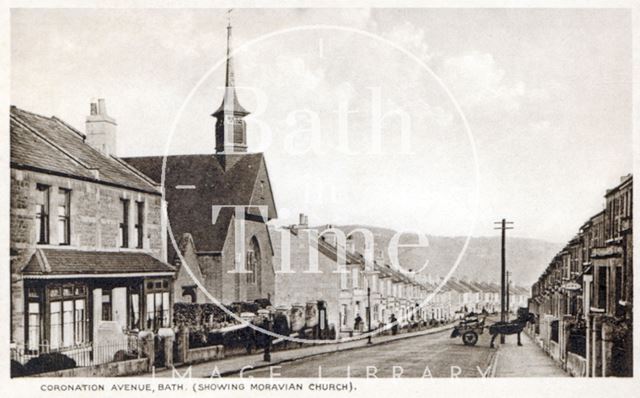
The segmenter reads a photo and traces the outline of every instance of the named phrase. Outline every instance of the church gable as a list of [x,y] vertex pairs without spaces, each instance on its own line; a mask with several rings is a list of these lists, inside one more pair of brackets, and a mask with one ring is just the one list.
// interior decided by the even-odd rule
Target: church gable
[[[273,192],[270,181],[265,159],[263,156],[260,163],[260,167],[256,175],[250,202],[251,205],[262,206],[268,206],[268,218],[269,220],[277,218],[277,211]],[[259,211],[256,208],[249,211],[252,214],[259,215]]]
[[[184,233],[178,243],[178,247],[180,252],[180,257],[177,252],[174,256],[173,263],[178,270],[175,283],[176,288],[175,293],[175,301],[182,302],[201,302],[203,298],[201,293],[199,294],[196,283],[193,277],[201,283],[204,283],[204,278],[201,272],[199,261],[197,254],[197,249],[190,233]],[[190,273],[187,268],[191,271]]]

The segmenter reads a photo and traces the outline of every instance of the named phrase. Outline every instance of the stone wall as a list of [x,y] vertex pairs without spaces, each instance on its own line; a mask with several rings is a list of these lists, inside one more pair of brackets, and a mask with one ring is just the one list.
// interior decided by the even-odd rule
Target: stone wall
[[184,364],[192,364],[214,360],[223,359],[225,356],[225,351],[224,346],[220,345],[215,345],[217,346],[201,347],[202,348],[187,349],[185,353],[184,360]]
[[568,352],[567,357],[566,365],[566,369],[569,374],[574,377],[586,377],[587,363],[586,359],[572,352]]

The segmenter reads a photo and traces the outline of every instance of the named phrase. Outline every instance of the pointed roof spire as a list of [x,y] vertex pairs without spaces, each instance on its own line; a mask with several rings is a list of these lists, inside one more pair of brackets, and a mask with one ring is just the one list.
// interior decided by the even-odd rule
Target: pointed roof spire
[[231,13],[234,9],[229,9],[227,12],[228,17],[227,34],[226,68],[225,83],[225,91],[222,103],[218,109],[211,115],[215,117],[223,113],[231,113],[239,115],[248,115],[249,113],[240,104],[237,98],[235,87],[235,82],[231,45],[232,28],[231,21]]

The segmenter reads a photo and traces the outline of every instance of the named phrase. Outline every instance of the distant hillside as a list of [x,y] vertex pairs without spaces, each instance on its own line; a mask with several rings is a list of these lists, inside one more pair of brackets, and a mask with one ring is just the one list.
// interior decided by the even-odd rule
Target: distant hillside
[[[561,244],[534,239],[518,238],[511,238],[507,237],[506,246],[507,269],[512,272],[512,279],[516,284],[529,287],[534,283],[556,253],[562,248]],[[399,250],[399,260],[403,268],[417,270],[424,264],[425,260],[429,259],[429,264],[422,273],[429,274],[434,277],[446,275],[454,264],[465,242],[465,237],[447,237],[427,235],[429,242],[429,248],[405,248]],[[466,277],[473,280],[499,282],[500,276],[500,237],[473,237],[454,275],[460,278]],[[339,226],[333,226],[347,233],[358,227],[369,229],[374,235],[377,256],[382,248],[382,253],[388,262],[388,244],[395,232],[394,230],[375,227],[353,225]],[[354,239],[357,249],[362,251],[364,241],[361,234],[355,234]],[[410,239],[402,239],[400,243],[416,243],[415,236]]]

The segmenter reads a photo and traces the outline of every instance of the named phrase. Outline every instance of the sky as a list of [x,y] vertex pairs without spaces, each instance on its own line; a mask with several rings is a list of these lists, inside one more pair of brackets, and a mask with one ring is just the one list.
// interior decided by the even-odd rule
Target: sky
[[[265,152],[279,215],[278,224],[293,224],[301,211],[309,215],[310,224],[364,224],[445,236],[494,235],[493,222],[504,217],[516,223],[511,235],[560,242],[569,240],[586,219],[602,208],[604,192],[632,170],[631,83],[631,16],[621,9],[238,9],[232,11],[234,59],[239,100],[252,114],[247,118],[249,150]],[[57,116],[83,131],[91,100],[105,98],[109,114],[118,122],[117,151],[118,156],[214,153],[214,120],[210,115],[220,104],[224,82],[227,11],[219,9],[112,10],[16,9],[11,14],[11,104],[33,112]]]

